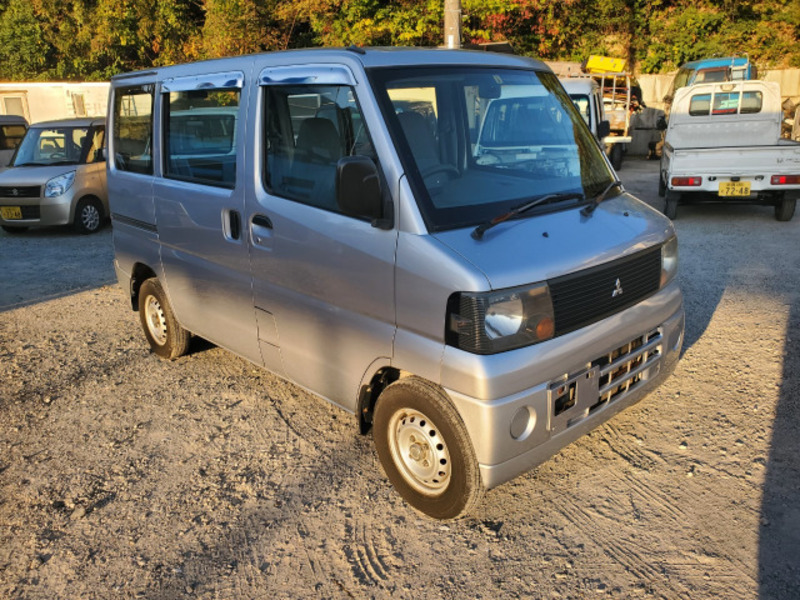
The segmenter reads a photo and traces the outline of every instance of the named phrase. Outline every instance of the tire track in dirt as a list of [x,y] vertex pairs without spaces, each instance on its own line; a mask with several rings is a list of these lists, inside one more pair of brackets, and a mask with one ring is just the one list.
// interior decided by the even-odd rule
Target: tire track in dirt
[[367,531],[363,524],[354,524],[351,518],[345,522],[345,543],[343,547],[343,551],[351,567],[353,576],[361,585],[370,587],[377,586],[389,580],[391,566],[387,564],[389,552],[385,550],[385,540],[375,540]]
[[[667,527],[677,532],[696,520],[697,516],[686,509],[705,503],[701,487],[693,483],[680,486],[679,491],[654,485],[650,473],[650,467],[646,465],[648,456],[663,469],[681,461],[678,453],[673,460],[647,452],[634,435],[623,433],[625,426],[611,421],[599,431],[599,439],[613,455],[620,458],[628,468],[604,470],[602,477],[592,474],[584,483],[597,479],[597,488],[606,487],[615,490],[615,495],[628,494],[635,514],[658,515],[660,523],[666,519]],[[670,572],[680,571],[685,581],[709,579],[709,565],[701,548],[714,548],[719,545],[713,534],[716,530],[711,521],[711,533],[701,532],[692,541],[697,550],[689,551],[667,545],[665,552],[624,536],[637,536],[635,528],[618,522],[615,528],[622,534],[612,540],[589,536],[613,560],[618,561],[628,569],[647,579],[662,578],[674,593],[683,598],[690,598],[697,593],[672,576],[663,577]],[[730,552],[721,563],[726,566],[713,569],[715,579],[709,586],[718,586],[720,590],[737,590],[741,597],[747,596],[747,590],[756,584],[753,571],[741,557]],[[601,527],[593,529],[601,531],[614,530],[617,515],[573,504],[568,509],[559,511],[565,518],[583,531],[592,531],[585,522],[607,521]],[[658,569],[647,562],[663,565]],[[723,580],[728,582],[726,586],[720,586]]]

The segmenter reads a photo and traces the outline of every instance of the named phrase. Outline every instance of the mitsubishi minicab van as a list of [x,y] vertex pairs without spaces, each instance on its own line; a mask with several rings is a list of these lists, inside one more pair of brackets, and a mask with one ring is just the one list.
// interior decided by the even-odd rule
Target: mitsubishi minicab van
[[485,491],[525,472],[656,388],[674,369],[682,343],[685,313],[677,279],[677,240],[670,221],[626,192],[581,116],[548,66],[528,58],[467,51],[353,48],[289,51],[207,61],[121,75],[111,81],[108,179],[117,274],[155,354],[172,360],[186,353],[192,335],[212,341],[353,413],[362,433],[372,429],[378,456],[391,483],[414,508],[435,518],[453,518],[474,510]]

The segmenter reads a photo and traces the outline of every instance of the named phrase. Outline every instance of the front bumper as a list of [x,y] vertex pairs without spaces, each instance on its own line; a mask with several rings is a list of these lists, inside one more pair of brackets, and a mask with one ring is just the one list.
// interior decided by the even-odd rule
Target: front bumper
[[445,353],[443,385],[462,416],[474,446],[485,488],[492,488],[540,464],[562,448],[641,399],[661,384],[675,368],[683,341],[684,311],[678,283],[674,281],[652,297],[612,317],[545,343],[488,357],[471,355],[449,348]]
[[53,226],[70,224],[73,218],[74,210],[73,202],[74,198],[73,188],[70,188],[67,192],[57,197],[49,198],[40,197],[34,198],[0,198],[0,207],[18,207],[22,215],[22,219],[4,219],[0,212],[0,224],[6,226],[21,227]]

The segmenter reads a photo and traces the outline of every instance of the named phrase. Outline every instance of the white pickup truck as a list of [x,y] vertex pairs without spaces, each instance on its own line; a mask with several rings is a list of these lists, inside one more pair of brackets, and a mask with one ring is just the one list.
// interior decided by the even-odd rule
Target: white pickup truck
[[794,214],[797,196],[800,192],[800,143],[780,139],[782,111],[779,84],[762,81],[741,81],[694,85],[679,89],[675,96],[666,134],[660,169],[659,194],[665,197],[665,214],[672,219],[676,217],[679,202],[705,201],[754,203],[774,206],[776,220],[789,221]]

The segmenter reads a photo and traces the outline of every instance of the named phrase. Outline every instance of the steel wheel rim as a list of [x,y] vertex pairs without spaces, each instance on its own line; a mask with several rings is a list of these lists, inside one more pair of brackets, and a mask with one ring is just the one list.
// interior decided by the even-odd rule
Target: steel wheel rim
[[88,204],[83,207],[80,217],[83,225],[87,230],[91,231],[97,228],[100,222],[100,216],[99,212],[95,206],[91,204]]
[[434,496],[442,494],[450,484],[452,474],[450,457],[447,445],[438,428],[428,417],[419,411],[408,409],[400,409],[392,415],[388,428],[389,447],[393,461],[405,481],[415,490],[423,495]]
[[165,345],[167,341],[167,325],[165,315],[162,307],[156,297],[151,295],[146,298],[145,305],[145,320],[149,332],[155,343],[161,346]]

